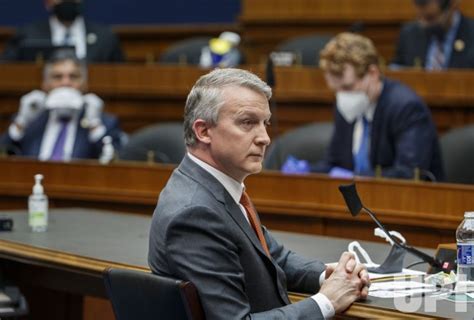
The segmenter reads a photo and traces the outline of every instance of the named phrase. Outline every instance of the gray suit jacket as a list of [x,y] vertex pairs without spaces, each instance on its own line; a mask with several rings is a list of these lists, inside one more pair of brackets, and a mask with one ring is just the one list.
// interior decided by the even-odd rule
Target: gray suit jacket
[[319,276],[325,268],[324,264],[318,261],[304,259],[280,245],[264,227],[263,230],[272,258],[267,257],[257,237],[238,206],[225,189],[216,179],[186,156],[180,165],[173,173],[166,186],[161,193],[158,204],[153,216],[151,228],[148,259],[151,270],[157,274],[192,281],[198,290],[205,314],[207,319],[313,319],[322,318],[321,312],[315,301],[309,298],[291,305],[286,290],[313,293],[319,291]]

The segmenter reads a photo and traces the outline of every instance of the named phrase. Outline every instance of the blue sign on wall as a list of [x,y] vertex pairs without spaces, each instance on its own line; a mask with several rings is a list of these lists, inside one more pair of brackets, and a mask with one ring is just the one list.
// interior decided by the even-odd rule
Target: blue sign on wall
[[[240,11],[240,0],[175,0],[171,1],[149,0],[102,0],[98,1],[90,0],[84,0],[85,16],[92,21],[105,24],[160,24],[195,23],[231,23],[236,22]],[[47,13],[45,9],[43,0],[0,0],[0,25],[5,26],[18,26],[27,23],[43,19],[47,17]]]

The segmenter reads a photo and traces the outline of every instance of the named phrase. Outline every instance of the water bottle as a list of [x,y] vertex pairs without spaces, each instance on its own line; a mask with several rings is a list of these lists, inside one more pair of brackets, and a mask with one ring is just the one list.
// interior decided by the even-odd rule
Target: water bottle
[[102,139],[103,145],[101,154],[99,158],[99,163],[103,164],[107,164],[111,162],[114,158],[115,154],[115,150],[113,145],[112,143],[112,139],[110,136],[106,136]]
[[30,196],[28,201],[29,217],[28,221],[30,228],[33,232],[43,232],[47,230],[48,222],[48,198],[44,193],[44,189],[41,183],[44,175],[38,174],[34,176],[35,180],[35,184],[33,187],[33,192]]
[[469,291],[474,289],[474,262],[473,258],[474,254],[474,212],[466,212],[463,220],[457,229],[456,233],[457,249],[457,281],[456,290],[461,291]]

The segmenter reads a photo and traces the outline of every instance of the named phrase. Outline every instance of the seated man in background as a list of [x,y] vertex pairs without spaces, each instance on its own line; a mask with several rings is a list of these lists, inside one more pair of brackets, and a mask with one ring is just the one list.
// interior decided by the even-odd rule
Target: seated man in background
[[109,135],[116,150],[120,147],[123,134],[115,117],[102,113],[103,101],[93,93],[83,94],[87,89],[87,68],[84,62],[76,58],[73,52],[64,49],[55,52],[44,68],[43,74],[42,91],[34,90],[21,98],[19,110],[7,132],[0,140],[0,144],[18,155],[36,157],[42,160],[52,160],[65,161],[75,158],[97,158],[101,155],[103,147],[102,138]]
[[400,67],[422,67],[428,70],[440,70],[448,68],[474,68],[474,20],[466,17],[461,14],[459,10],[460,0],[413,0],[416,7],[419,20],[408,23],[401,30],[396,50],[396,55],[392,63],[391,67],[395,68]]
[[71,46],[75,47],[77,57],[86,60],[90,63],[95,62],[120,62],[124,60],[124,56],[117,36],[107,27],[95,24],[85,21],[82,15],[82,11],[83,5],[82,0],[46,0],[45,4],[50,16],[49,20],[35,23],[27,25],[19,29],[11,40],[6,44],[6,48],[2,55],[1,60],[13,61],[20,60],[33,60],[37,57],[25,52],[29,46],[31,50],[43,48],[47,46]]
[[405,178],[413,178],[415,168],[419,168],[422,174],[443,181],[444,175],[436,130],[429,109],[415,92],[401,83],[383,77],[379,66],[380,58],[371,40],[360,35],[349,33],[342,33],[332,39],[320,53],[320,66],[324,71],[327,84],[336,94],[335,123],[334,132],[324,160],[313,166],[314,171],[329,173],[334,176],[350,177],[354,175],[373,176],[378,165],[381,170],[381,174],[386,177]]
[[[367,271],[362,265],[356,263],[354,256],[348,253],[342,255],[337,267],[327,267],[319,261],[302,258],[277,242],[266,228],[262,227],[258,216],[245,190],[244,178],[261,171],[263,156],[270,140],[266,130],[271,116],[268,101],[271,96],[271,88],[256,76],[247,71],[236,69],[216,69],[198,80],[187,97],[184,117],[185,137],[188,153],[170,178],[160,195],[158,204],[153,215],[150,236],[148,261],[152,272],[164,276],[178,278],[193,282],[198,291],[206,319],[322,319],[345,310],[357,299],[367,297],[369,283]],[[286,289],[315,295],[290,305]]]

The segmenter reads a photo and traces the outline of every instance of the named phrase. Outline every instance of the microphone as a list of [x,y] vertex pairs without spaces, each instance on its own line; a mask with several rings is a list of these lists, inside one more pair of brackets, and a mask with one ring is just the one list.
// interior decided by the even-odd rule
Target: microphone
[[385,233],[393,242],[396,246],[407,251],[421,259],[432,267],[444,270],[442,263],[438,260],[427,254],[415,248],[400,242],[388,232],[372,211],[365,207],[362,203],[357,192],[355,183],[348,185],[340,185],[339,190],[343,196],[347,206],[353,217],[355,217],[359,214],[361,210],[365,211],[372,219],[380,229],[382,229]]

